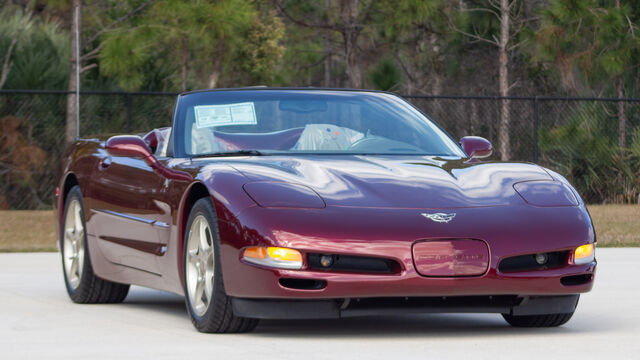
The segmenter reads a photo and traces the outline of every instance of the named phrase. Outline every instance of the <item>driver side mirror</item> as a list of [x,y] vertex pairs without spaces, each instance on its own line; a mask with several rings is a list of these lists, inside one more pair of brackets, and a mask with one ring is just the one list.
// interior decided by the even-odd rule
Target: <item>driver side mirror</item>
[[182,171],[175,170],[168,168],[162,163],[158,161],[145,141],[140,136],[127,135],[111,136],[106,142],[105,147],[109,155],[114,156],[126,157],[142,159],[153,169],[158,172],[167,179],[189,182],[193,180],[190,174]]
[[138,136],[128,135],[111,136],[106,142],[106,151],[112,156],[117,156],[137,158],[147,159],[153,155],[151,151],[143,139]]
[[489,141],[484,138],[476,136],[466,136],[460,139],[460,144],[467,155],[472,159],[477,159],[489,157],[492,153],[493,150],[492,145]]

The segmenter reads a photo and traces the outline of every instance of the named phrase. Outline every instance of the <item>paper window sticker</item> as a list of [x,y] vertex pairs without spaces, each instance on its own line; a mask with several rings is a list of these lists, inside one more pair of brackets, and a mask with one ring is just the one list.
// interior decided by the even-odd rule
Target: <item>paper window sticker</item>
[[230,104],[218,105],[203,105],[194,107],[197,128],[203,128],[234,125],[253,125],[257,124],[257,120],[255,112],[255,107],[253,102],[249,102],[245,103]]
[[231,111],[230,110],[229,105],[205,105],[203,106],[195,106],[194,108],[197,128],[205,128],[224,125],[231,125],[232,123]]
[[245,103],[240,103],[231,105],[230,108],[231,116],[233,125],[253,125],[257,124],[257,120],[255,111],[255,107],[253,102],[249,102]]

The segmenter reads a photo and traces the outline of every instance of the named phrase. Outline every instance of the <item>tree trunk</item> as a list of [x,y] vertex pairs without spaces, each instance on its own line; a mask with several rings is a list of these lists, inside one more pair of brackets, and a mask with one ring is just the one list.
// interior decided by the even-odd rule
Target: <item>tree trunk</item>
[[[501,17],[500,22],[499,55],[499,84],[500,96],[505,97],[509,95],[508,64],[508,51],[510,19],[509,8],[509,0],[501,0],[500,5],[500,13]],[[510,159],[510,136],[509,132],[510,128],[510,101],[506,99],[501,99],[501,112],[499,128],[500,148],[501,160],[505,161]]]
[[362,77],[357,50],[357,41],[360,31],[358,21],[358,16],[359,0],[343,0],[342,7],[344,49],[345,55],[347,82],[347,86],[353,88],[362,88]]
[[[324,65],[323,63],[324,71],[323,86],[327,88],[331,86],[331,55],[332,51],[331,47],[330,38],[331,35],[329,30],[325,30],[324,33]],[[325,15],[326,13],[328,18],[330,9],[330,0],[325,0]]]
[[216,68],[209,74],[208,84],[207,84],[209,89],[213,89],[217,87],[219,78],[221,73],[221,71],[217,68]]
[[479,116],[478,101],[480,100],[473,99],[471,100],[470,127],[470,131],[467,135],[478,135],[479,133],[480,115]]
[[344,34],[345,46],[346,68],[347,82],[347,86],[353,88],[358,88],[362,87],[362,77],[358,62],[357,56],[357,52],[355,43],[357,42],[357,36],[354,31],[347,30]]
[[331,47],[329,37],[330,35],[328,31],[325,34],[325,40],[324,49],[325,55],[323,67],[324,72],[323,77],[323,86],[327,88],[331,87]]
[[443,84],[445,80],[443,75],[445,71],[440,71],[440,65],[441,55],[440,48],[438,44],[439,40],[437,34],[433,33],[428,35],[429,39],[429,46],[431,51],[432,63],[432,70],[429,75],[432,78],[431,95],[441,95],[443,91]]
[[68,86],[68,90],[74,92],[67,95],[66,121],[65,142],[68,144],[74,142],[78,133],[77,124],[77,102],[79,101],[75,93],[77,84],[80,79],[78,78],[76,66],[76,53],[80,45],[76,40],[76,31],[80,33],[82,3],[81,0],[73,0],[71,9],[72,13],[71,19],[71,56]]
[[[619,147],[622,148],[626,147],[626,129],[627,117],[626,113],[625,104],[623,101],[618,101],[618,109],[619,131]],[[623,81],[622,79],[618,79],[617,88],[617,94],[618,98],[624,98],[624,94]]]
[[181,57],[181,91],[184,92],[186,91],[187,67],[188,48],[186,36],[181,39],[181,46],[182,50]]
[[224,44],[222,40],[220,40],[213,55],[212,55],[215,60],[213,62],[213,68],[209,76],[208,84],[208,88],[211,89],[215,88],[219,85],[218,82],[222,72],[223,65],[222,60],[222,56],[224,49]]

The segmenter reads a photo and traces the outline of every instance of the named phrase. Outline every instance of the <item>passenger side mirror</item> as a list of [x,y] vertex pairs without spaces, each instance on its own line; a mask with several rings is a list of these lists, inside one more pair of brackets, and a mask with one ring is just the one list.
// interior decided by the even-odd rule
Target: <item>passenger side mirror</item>
[[152,152],[142,138],[138,136],[128,135],[111,136],[106,142],[106,151],[112,156],[119,156],[145,159],[152,156]]
[[460,144],[467,155],[472,159],[476,159],[489,157],[492,153],[492,145],[489,141],[484,138],[475,136],[466,136],[460,139]]

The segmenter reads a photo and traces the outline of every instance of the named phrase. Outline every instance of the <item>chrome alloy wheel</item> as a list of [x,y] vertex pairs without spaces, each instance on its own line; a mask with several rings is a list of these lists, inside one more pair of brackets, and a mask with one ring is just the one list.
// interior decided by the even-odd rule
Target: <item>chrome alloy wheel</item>
[[81,206],[78,200],[72,199],[70,203],[67,211],[64,224],[63,245],[63,255],[64,269],[69,285],[72,290],[76,290],[80,283],[84,264],[85,252],[85,244],[84,240],[85,234],[85,230],[82,218]]
[[196,316],[203,316],[206,312],[209,306],[213,292],[214,264],[214,255],[213,240],[210,227],[206,218],[202,215],[198,215],[193,221],[189,232],[187,241],[186,268],[186,286],[191,307]]

